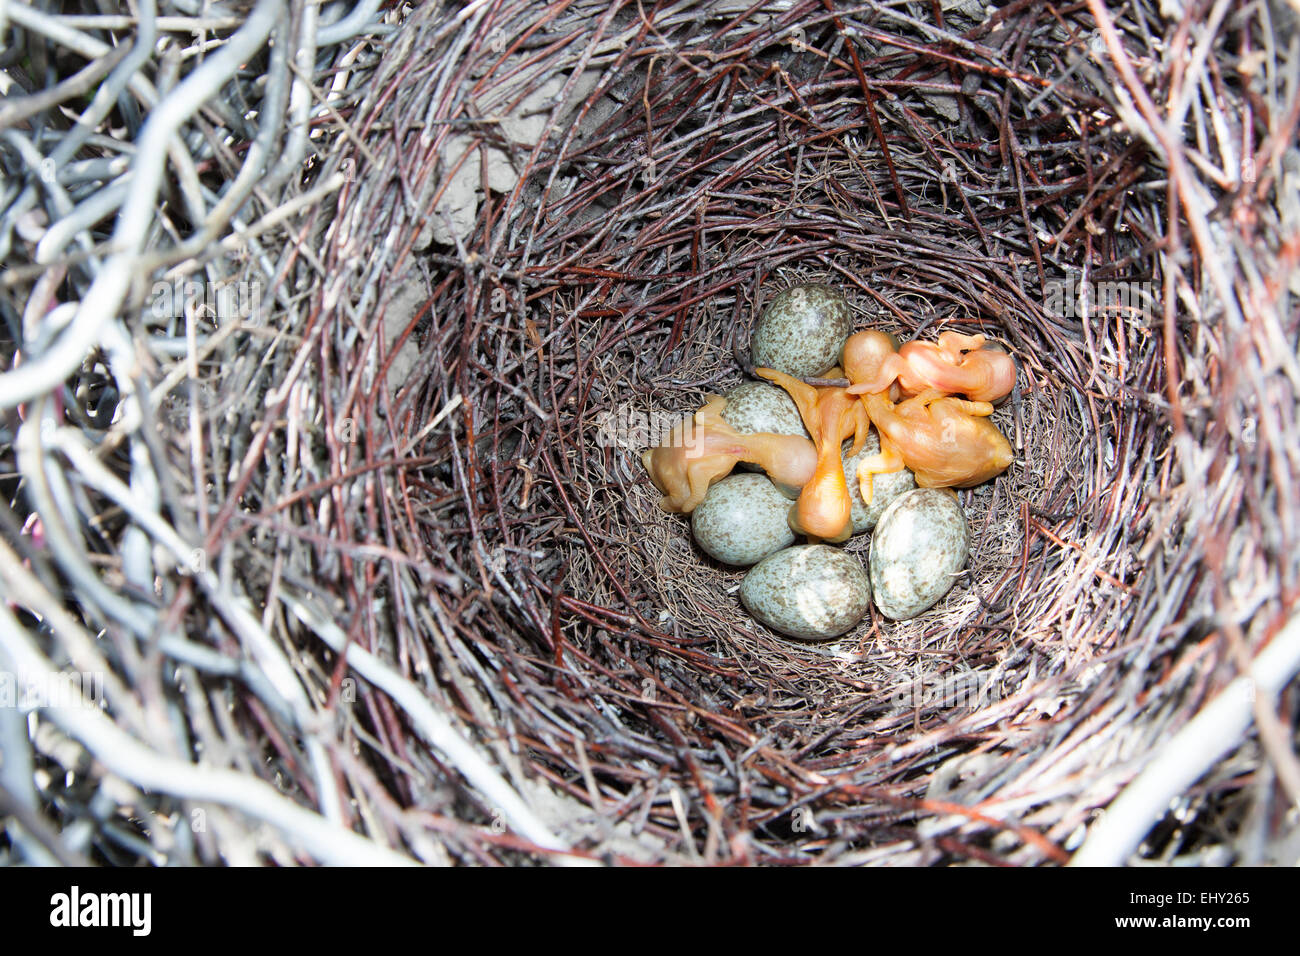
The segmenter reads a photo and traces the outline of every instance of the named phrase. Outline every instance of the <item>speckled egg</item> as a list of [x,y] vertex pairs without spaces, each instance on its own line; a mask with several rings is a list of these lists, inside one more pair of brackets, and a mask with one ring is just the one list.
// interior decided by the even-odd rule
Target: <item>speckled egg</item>
[[710,487],[703,501],[692,511],[691,522],[693,535],[702,549],[717,560],[733,566],[749,566],[795,541],[788,520],[790,502],[764,474],[732,474]]
[[847,632],[865,616],[870,606],[871,592],[869,579],[857,556],[844,550],[826,545],[800,545],[775,552],[754,566],[746,575],[740,587],[740,600],[752,616],[772,629],[789,636],[813,641],[828,640]]
[[862,459],[879,452],[879,439],[874,427],[859,453],[849,458],[847,454],[851,447],[851,442],[846,442],[843,449],[844,470],[852,504],[853,533],[857,534],[874,528],[883,512],[898,496],[916,488],[914,476],[907,467],[892,473],[874,475],[871,505],[867,504],[862,495],[857,473],[858,466]]
[[746,382],[727,393],[722,418],[732,427],[742,434],[769,433],[810,437],[804,425],[797,407],[790,395],[783,389],[765,382]]
[[881,515],[873,536],[869,562],[871,583],[878,609],[889,619],[904,620],[915,617],[933,605],[951,588],[968,557],[968,533],[965,518],[954,495],[944,489],[922,489],[908,492],[896,498]]
[[[746,382],[726,394],[727,403],[722,413],[723,420],[742,434],[766,433],[796,435],[810,437],[793,400],[785,390],[765,382]],[[797,498],[801,488],[779,484],[778,487],[787,498]],[[742,462],[736,467],[745,471],[762,471],[758,465]]]
[[808,283],[794,286],[777,294],[763,312],[754,330],[751,346],[752,359],[754,366],[772,368],[799,378],[821,375],[840,362],[843,346],[853,329],[848,302],[836,288],[822,283]]

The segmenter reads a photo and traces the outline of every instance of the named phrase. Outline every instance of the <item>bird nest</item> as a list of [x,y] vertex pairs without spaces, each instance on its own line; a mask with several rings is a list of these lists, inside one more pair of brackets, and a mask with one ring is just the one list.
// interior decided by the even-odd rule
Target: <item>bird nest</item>
[[[38,172],[60,140],[27,130],[0,149],[33,197],[5,221],[8,431],[7,612],[0,657],[23,682],[97,673],[103,706],[35,709],[36,721],[5,724],[6,854],[132,860],[519,862],[532,859],[732,863],[1261,862],[1295,856],[1296,821],[1276,811],[1300,797],[1294,674],[1300,666],[1297,306],[1300,221],[1300,35],[1286,3],[977,4],[683,3],[426,4],[360,36],[315,22],[315,5],[263,1],[238,33],[216,21],[217,48],[184,82],[235,50],[198,107],[165,127],[151,102],[131,180],[114,180],[112,141],[141,118],[120,104],[79,147],[76,203]],[[972,533],[969,569],[939,605],[912,621],[869,617],[833,643],[790,642],[747,617],[735,597],[742,575],[703,556],[681,517],[663,513],[638,458],[683,415],[745,379],[737,359],[764,304],[786,286],[811,279],[842,288],[859,327],[924,338],[944,329],[986,334],[1017,357],[1017,391],[993,416],[1017,454],[1005,475],[959,495]],[[22,16],[47,57],[72,42]],[[131,67],[159,84],[178,68],[163,55]],[[265,39],[298,36],[298,57]]]

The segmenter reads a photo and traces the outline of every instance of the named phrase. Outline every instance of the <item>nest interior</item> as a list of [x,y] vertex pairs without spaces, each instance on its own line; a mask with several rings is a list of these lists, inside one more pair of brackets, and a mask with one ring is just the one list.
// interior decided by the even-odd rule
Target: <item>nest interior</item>
[[[312,135],[317,152],[284,230],[233,267],[265,289],[262,316],[211,347],[198,374],[164,396],[152,453],[194,512],[175,526],[202,530],[206,560],[224,583],[194,600],[182,568],[161,589],[190,633],[263,662],[277,646],[308,695],[287,710],[272,705],[283,685],[200,667],[177,697],[204,751],[314,807],[341,781],[339,820],[374,841],[430,861],[517,862],[541,845],[610,860],[753,863],[1059,863],[1070,859],[1100,814],[1152,757],[1288,625],[1300,590],[1295,273],[1300,216],[1295,16],[1285,3],[1006,4],[660,3],[506,3],[414,8],[368,59],[350,53],[316,78],[349,91]],[[856,325],[924,338],[944,329],[986,333],[1017,357],[1018,389],[993,417],[1017,453],[1005,475],[959,495],[972,533],[969,571],[934,609],[907,623],[870,615],[844,638],[821,645],[784,640],[747,617],[735,597],[742,573],[706,559],[681,517],[662,513],[638,456],[677,417],[745,380],[736,360],[762,307],[780,289],[807,279],[834,283],[851,299]],[[1136,854],[1148,859],[1265,862],[1297,827],[1277,812],[1295,775],[1293,686],[1267,736],[1245,738],[1157,817]],[[266,633],[222,604],[246,594]],[[846,544],[865,558],[869,535]]]
[[[1295,574],[1280,540],[1231,534],[1261,518],[1210,516],[1225,490],[1196,484],[1181,457],[1213,448],[1239,462],[1259,449],[1245,444],[1245,382],[1233,384],[1234,411],[1217,401],[1231,376],[1215,356],[1232,338],[1199,269],[1170,262],[1168,170],[1157,149],[1120,121],[1123,77],[1096,49],[1097,27],[1086,6],[1064,15],[1018,3],[989,14],[977,5],[829,8],[808,3],[789,6],[677,5],[646,11],[555,8],[551,18],[505,9],[445,36],[437,19],[418,24],[355,122],[374,156],[342,211],[350,241],[385,235],[380,311],[393,284],[417,282],[422,309],[406,328],[419,350],[386,421],[406,435],[445,415],[412,452],[430,460],[404,468],[401,548],[451,576],[419,582],[464,667],[492,702],[478,717],[551,785],[676,852],[800,859],[1063,858],[1062,846],[1115,791],[1127,755],[1152,746],[1234,670],[1218,630],[1206,538],[1216,536],[1229,580],[1251,561]],[[779,639],[746,616],[734,596],[741,574],[710,562],[692,543],[686,521],[663,514],[636,457],[668,419],[743,380],[735,358],[763,304],[785,285],[815,278],[847,292],[859,327],[881,327],[907,338],[944,328],[983,332],[1008,346],[1020,362],[1019,393],[994,418],[1018,451],[1009,473],[961,496],[973,534],[970,573],[936,609],[909,623],[870,618],[840,641],[816,646]],[[1141,4],[1120,17],[1121,44],[1147,49],[1175,27]],[[1274,593],[1242,625],[1275,626],[1284,604]],[[997,810],[1003,826],[939,810],[939,802]],[[1192,826],[1171,843],[1181,853],[1222,841]],[[387,430],[370,455],[392,454]]]

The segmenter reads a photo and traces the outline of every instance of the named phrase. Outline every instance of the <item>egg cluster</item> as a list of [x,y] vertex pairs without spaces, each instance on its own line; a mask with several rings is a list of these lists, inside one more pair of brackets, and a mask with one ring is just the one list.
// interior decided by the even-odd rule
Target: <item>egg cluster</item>
[[[778,293],[758,319],[751,342],[753,372],[765,381],[746,381],[724,397],[716,396],[671,434],[666,444],[646,452],[642,460],[663,497],[663,510],[690,514],[692,534],[703,551],[724,564],[750,568],[740,587],[740,601],[753,617],[780,633],[806,640],[826,640],[847,632],[865,616],[873,599],[881,613],[894,620],[913,618],[933,605],[948,591],[968,559],[968,527],[951,487],[969,487],[999,474],[1011,461],[1010,446],[989,420],[993,402],[1011,392],[1016,369],[1010,355],[986,344],[983,336],[943,332],[936,343],[915,341],[899,347],[893,336],[871,330],[854,333],[847,299],[831,285],[809,282]],[[855,554],[833,546],[866,531],[873,531],[867,570]]]

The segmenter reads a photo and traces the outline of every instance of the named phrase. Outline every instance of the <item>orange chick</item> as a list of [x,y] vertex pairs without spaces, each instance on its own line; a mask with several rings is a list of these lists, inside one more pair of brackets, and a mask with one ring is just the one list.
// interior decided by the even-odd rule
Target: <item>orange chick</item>
[[940,332],[937,342],[914,341],[906,343],[884,359],[879,369],[870,377],[850,386],[850,393],[857,394],[883,392],[896,380],[904,396],[915,396],[930,390],[938,390],[946,394],[962,394],[977,402],[996,402],[1011,392],[1015,381],[1015,364],[1010,355],[987,345],[983,334],[969,335],[951,331]]
[[[989,402],[947,397],[941,389],[928,389],[895,405],[890,398],[886,389],[862,394],[862,403],[880,435],[881,452],[861,460],[857,475],[865,502],[872,501],[872,475],[896,471],[905,466],[913,471],[918,487],[971,487],[997,475],[1008,467],[1013,457],[1009,442],[988,419],[994,409]],[[879,371],[894,353],[892,341],[883,333],[865,330],[849,338],[844,351],[844,371],[852,384],[846,392],[864,391],[863,383],[880,382]]]
[[[790,524],[795,531],[813,538],[834,542],[846,540],[852,532],[852,504],[843,469],[841,450],[843,440],[852,435],[854,439],[851,454],[857,454],[867,438],[870,424],[863,404],[841,387],[815,387],[781,372],[766,368],[757,368],[754,373],[784,388],[794,400],[817,449],[816,469],[810,481],[804,485],[798,500],[791,511]],[[833,369],[828,376],[838,378],[839,372]]]
[[812,443],[802,436],[762,433],[741,435],[721,418],[727,399],[711,394],[705,406],[673,428],[666,444],[643,453],[642,462],[655,485],[665,496],[659,504],[664,511],[689,514],[702,501],[711,485],[731,472],[738,460],[758,464],[776,483],[801,488],[813,477],[817,461],[817,453]]

